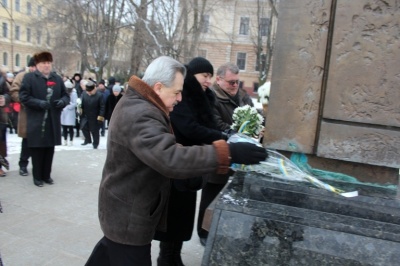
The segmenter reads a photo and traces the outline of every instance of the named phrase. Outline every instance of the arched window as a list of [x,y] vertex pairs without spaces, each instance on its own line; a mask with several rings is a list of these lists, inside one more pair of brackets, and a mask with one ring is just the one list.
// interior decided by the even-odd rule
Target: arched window
[[6,66],[8,65],[8,56],[7,52],[3,52],[3,65]]
[[15,66],[19,67],[20,65],[20,55],[18,54],[16,54],[15,59]]
[[29,60],[30,62],[31,56],[29,55],[27,55],[26,60],[26,66],[30,65],[29,64]]

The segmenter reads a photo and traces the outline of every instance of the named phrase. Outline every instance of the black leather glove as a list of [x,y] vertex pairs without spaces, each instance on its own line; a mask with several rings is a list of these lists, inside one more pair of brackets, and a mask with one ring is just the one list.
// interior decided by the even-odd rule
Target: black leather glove
[[55,100],[54,103],[56,108],[60,109],[65,107],[65,104],[63,100]]
[[231,159],[231,163],[244,164],[257,164],[261,161],[264,161],[268,156],[266,149],[262,147],[260,147],[254,144],[245,142],[238,142],[236,143],[231,143],[229,144]]
[[47,110],[51,108],[51,106],[49,102],[43,100],[43,101],[40,102],[40,108],[44,109],[42,110]]

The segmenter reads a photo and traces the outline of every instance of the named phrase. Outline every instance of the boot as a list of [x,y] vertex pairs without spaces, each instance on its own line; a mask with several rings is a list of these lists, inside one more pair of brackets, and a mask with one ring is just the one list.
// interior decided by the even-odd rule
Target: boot
[[73,140],[70,140],[69,145],[69,146],[73,146]]
[[184,266],[181,256],[181,251],[183,244],[183,242],[181,241],[176,241],[174,242],[173,253],[173,265],[176,266]]
[[173,242],[166,242],[160,241],[160,251],[159,256],[157,259],[157,266],[172,266],[173,264],[174,244]]
[[67,140],[64,140],[64,146],[67,146],[68,145]]

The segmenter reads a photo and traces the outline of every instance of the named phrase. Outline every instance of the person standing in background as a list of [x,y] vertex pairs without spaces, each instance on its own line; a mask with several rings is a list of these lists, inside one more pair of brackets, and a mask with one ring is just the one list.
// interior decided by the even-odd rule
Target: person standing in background
[[63,131],[62,132],[64,140],[64,146],[68,146],[68,134],[69,136],[69,146],[73,146],[74,129],[76,118],[76,116],[77,94],[73,84],[70,80],[67,79],[64,83],[65,86],[68,94],[70,97],[70,102],[64,108],[61,114],[61,123]]
[[27,169],[29,162],[30,152],[27,143],[27,122],[26,111],[24,105],[22,104],[20,102],[19,93],[23,78],[25,74],[36,71],[36,66],[33,56],[28,63],[28,71],[21,72],[17,74],[13,82],[10,90],[10,94],[11,98],[14,103],[19,103],[20,105],[20,109],[18,117],[18,124],[17,129],[18,136],[22,138],[21,147],[20,157],[19,162],[19,174],[22,176],[26,176],[29,174]]
[[53,184],[54,180],[50,177],[55,147],[55,145],[61,145],[61,125],[60,121],[62,109],[70,102],[64,83],[59,75],[52,71],[52,66],[53,58],[51,52],[41,52],[34,55],[34,59],[36,64],[36,71],[24,75],[19,95],[21,103],[25,105],[27,114],[27,138],[32,160],[32,165],[33,181],[36,186],[43,187],[43,182],[49,184]]
[[7,133],[8,117],[6,110],[5,112],[5,108],[9,103],[10,101],[9,90],[6,79],[6,75],[1,72],[0,73],[0,177],[2,177],[6,176],[6,174],[2,168],[3,167],[7,168],[8,170],[9,166],[7,159],[6,161],[7,152],[6,131]]
[[121,93],[122,90],[120,85],[114,85],[113,88],[113,94],[108,96],[105,106],[105,118],[108,122],[109,123],[113,112],[116,105],[123,95]]
[[[85,86],[86,91],[82,93],[81,100],[81,107],[82,111],[81,122],[81,128],[86,141],[80,145],[86,145],[92,143],[94,149],[97,149],[99,144],[100,138],[99,130],[101,125],[104,121],[105,108],[102,93],[98,92],[95,85],[92,81],[88,81]],[[91,142],[93,137],[93,143]]]
[[[105,86],[105,82],[106,81],[102,80],[98,83],[97,90],[101,93],[102,93],[103,98],[103,102],[106,103],[110,95],[111,95],[109,90],[107,90]],[[101,124],[100,131],[101,136],[105,136],[105,133],[106,123],[108,119],[106,114],[104,122]]]
[[[234,63],[225,63],[218,68],[215,81],[211,88],[216,97],[215,106],[215,118],[218,129],[225,132],[228,136],[234,133],[230,127],[233,122],[233,118],[232,117],[234,109],[240,106],[248,105],[253,106],[253,103],[249,95],[243,90],[239,88],[239,69]],[[205,245],[208,236],[208,232],[202,228],[203,219],[206,209],[224,187],[230,175],[230,174],[224,175],[226,176],[217,175],[210,177],[202,190],[197,223],[197,230],[200,241],[203,246]]]

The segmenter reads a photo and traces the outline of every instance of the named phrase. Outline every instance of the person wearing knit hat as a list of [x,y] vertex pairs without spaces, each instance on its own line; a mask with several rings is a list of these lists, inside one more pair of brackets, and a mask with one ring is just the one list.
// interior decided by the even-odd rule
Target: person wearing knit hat
[[[74,132],[74,129],[76,121],[76,115],[77,99],[78,97],[75,89],[73,88],[75,87],[73,83],[70,79],[68,79],[64,82],[68,95],[70,96],[70,100],[69,104],[65,106],[61,114],[62,135],[64,140],[63,146],[68,146],[66,145],[72,146],[73,144]],[[69,144],[68,141],[68,135],[69,137]]]
[[121,94],[122,88],[120,85],[116,84],[115,84],[112,89],[113,93],[110,95],[108,97],[105,104],[105,117],[107,121],[108,119],[108,123],[110,123],[111,117],[116,105],[122,97],[123,95]]
[[99,144],[100,138],[100,129],[102,124],[104,123],[105,107],[102,92],[98,91],[93,81],[89,80],[85,86],[87,90],[82,93],[81,100],[81,106],[82,112],[80,124],[81,124],[81,129],[85,138],[84,142],[80,145],[86,145],[92,143],[94,149],[97,149]]
[[117,92],[120,93],[121,91],[122,90],[120,85],[117,84],[113,86],[112,90],[113,92]]
[[[170,114],[170,118],[177,143],[188,146],[211,144],[215,141],[226,139],[221,131],[217,130],[217,125],[213,115],[214,113],[213,105],[215,100],[212,92],[209,88],[214,71],[212,65],[207,59],[200,57],[195,57],[187,65],[187,74],[184,82],[182,94],[182,100],[173,110]],[[174,261],[174,265],[183,265],[180,254],[184,242],[191,239],[194,226],[196,207],[196,198],[197,190],[201,189],[205,182],[202,176],[191,178],[171,181],[170,196],[168,204],[167,232],[157,231],[153,239],[160,240],[160,253],[157,261],[159,265],[170,265],[168,261]]]
[[[227,62],[218,67],[216,71],[215,80],[213,84],[210,88],[214,93],[215,97],[215,110],[214,115],[219,129],[229,135],[236,133],[230,128],[233,122],[233,112],[238,107],[248,105],[253,107],[253,102],[251,98],[245,90],[240,88],[240,71],[237,65],[231,62]],[[228,181],[229,175],[219,176],[210,176],[207,183],[203,189],[202,188],[200,203],[198,210],[197,223],[197,233],[200,239],[200,243],[204,246],[207,241],[208,231],[202,228],[202,224],[204,219],[205,213],[208,206],[224,187]]]
[[214,74],[214,72],[212,64],[206,59],[202,57],[195,57],[197,58],[193,58],[188,64],[188,66],[190,70],[193,74],[203,73],[207,73],[211,74],[211,78]]

